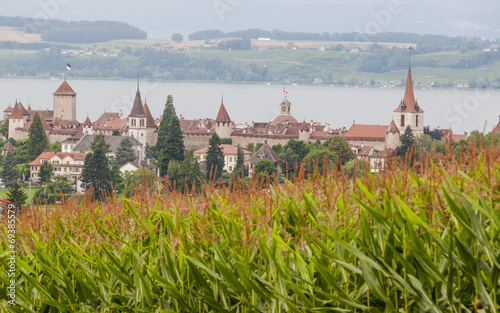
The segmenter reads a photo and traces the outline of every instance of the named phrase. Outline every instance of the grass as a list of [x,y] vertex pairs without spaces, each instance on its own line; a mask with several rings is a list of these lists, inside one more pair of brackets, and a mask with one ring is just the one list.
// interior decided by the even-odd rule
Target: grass
[[[16,276],[18,307],[9,307],[10,312],[270,312],[474,312],[498,312],[500,287],[500,152],[498,148],[476,150],[472,147],[456,157],[450,148],[446,156],[424,156],[412,166],[393,159],[384,173],[373,176],[368,169],[352,176],[336,169],[329,173],[314,173],[306,178],[302,169],[290,182],[268,186],[254,180],[246,187],[234,181],[229,190],[206,186],[201,194],[195,196],[141,189],[130,199],[120,204],[113,200],[93,204],[88,198],[62,204],[49,212],[35,206],[19,219],[17,235],[19,253]],[[1,276],[0,297],[5,307],[7,279]],[[6,239],[0,243],[0,255],[6,252]],[[7,259],[1,258],[0,264],[7,269]]]

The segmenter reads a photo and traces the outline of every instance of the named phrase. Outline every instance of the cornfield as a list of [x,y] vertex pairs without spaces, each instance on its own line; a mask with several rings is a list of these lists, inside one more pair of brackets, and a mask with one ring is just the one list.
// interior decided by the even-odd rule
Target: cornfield
[[[36,206],[18,220],[17,306],[7,306],[6,287],[9,283],[6,275],[1,275],[0,302],[3,312],[267,312],[499,312],[500,296],[500,149],[471,149],[466,153],[456,157],[450,153],[447,157],[425,156],[411,166],[404,162],[391,162],[385,172],[373,176],[368,170],[350,176],[341,170],[304,176],[300,171],[293,180],[263,188],[256,180],[245,187],[236,182],[229,188],[215,188],[207,185],[199,195],[160,192],[144,188],[122,204],[115,201],[92,203],[88,198],[65,203],[50,211]],[[5,273],[7,244],[5,239],[0,245],[1,265]]]

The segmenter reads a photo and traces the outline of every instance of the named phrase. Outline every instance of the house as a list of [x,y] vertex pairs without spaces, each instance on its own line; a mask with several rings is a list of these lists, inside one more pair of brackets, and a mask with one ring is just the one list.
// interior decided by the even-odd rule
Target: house
[[10,141],[6,141],[8,142],[3,146],[1,150],[2,150],[2,155],[6,155],[7,153],[15,150],[16,149],[15,145],[14,147]]
[[[73,148],[72,152],[79,152],[88,153],[92,152],[91,147],[91,143],[93,142],[96,135],[89,135],[85,134]],[[110,145],[111,154],[110,152],[107,157],[114,158],[119,145],[124,136],[104,136],[105,142]],[[143,157],[143,148],[141,143],[137,141],[134,137],[129,137],[132,142],[134,151],[135,151],[138,158],[140,161]]]
[[143,161],[129,162],[124,165],[120,167],[120,171],[123,175],[126,172],[133,172],[137,170],[138,169],[144,168],[151,171],[156,172],[156,165],[148,159]]
[[278,154],[265,142],[265,144],[256,152],[252,155],[248,161],[249,163],[249,176],[251,176],[254,171],[255,166],[259,161],[264,160],[270,160],[274,165],[277,170],[279,174],[280,170],[279,162],[282,161]]
[[388,158],[392,155],[392,150],[388,149],[380,152],[376,152],[368,156],[368,159],[372,173],[379,173],[383,171],[384,170],[387,163]]
[[375,150],[373,146],[368,146],[362,145],[360,146],[352,146],[351,149],[356,155],[358,160],[359,159],[364,160],[368,160],[369,156],[375,153]]
[[29,163],[31,174],[31,179],[34,181],[40,180],[39,179],[40,168],[44,162],[50,162],[53,166],[53,170],[54,176],[63,176],[68,178],[68,180],[79,180],[81,175],[84,164],[86,153],[73,153],[51,152],[42,152],[33,162]]
[[[492,131],[493,134],[498,134],[496,135],[500,134],[500,121],[499,122],[496,126]],[[498,118],[500,119],[500,117]]]
[[[223,170],[228,172],[232,172],[236,166],[238,147],[233,145],[225,144],[221,144],[220,146],[224,155],[224,166]],[[209,146],[194,151],[194,155],[200,163],[200,165],[206,161],[207,151],[208,153]],[[242,148],[243,153],[246,159],[251,156],[251,151],[244,148]]]

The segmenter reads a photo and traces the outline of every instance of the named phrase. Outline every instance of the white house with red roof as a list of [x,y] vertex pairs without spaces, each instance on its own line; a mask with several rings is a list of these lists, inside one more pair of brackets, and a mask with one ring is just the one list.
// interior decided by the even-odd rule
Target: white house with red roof
[[39,180],[40,167],[46,162],[52,163],[54,169],[53,172],[55,176],[64,176],[73,181],[80,179],[81,174],[84,164],[86,153],[73,153],[51,152],[42,152],[35,160],[27,165],[30,166],[31,174],[31,179],[35,181]]

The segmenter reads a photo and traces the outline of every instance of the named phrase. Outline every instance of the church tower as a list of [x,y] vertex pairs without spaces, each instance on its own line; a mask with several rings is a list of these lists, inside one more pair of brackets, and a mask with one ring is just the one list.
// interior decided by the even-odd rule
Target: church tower
[[[145,149],[147,141],[147,126],[146,128],[147,116],[144,111],[139,89],[139,83],[138,81],[137,91],[132,110],[128,118],[129,130],[128,129],[129,136],[134,138],[142,144],[142,152]],[[144,154],[138,156],[139,160],[143,160]]]
[[215,131],[221,139],[222,138],[231,138],[232,130],[232,122],[224,105],[222,100],[220,108],[215,122]]
[[56,91],[53,93],[54,97],[54,104],[53,102],[54,110],[54,118],[58,118],[61,120],[65,120],[76,121],[76,93],[65,80]]
[[393,120],[399,130],[402,136],[409,125],[412,131],[416,138],[424,133],[424,111],[420,108],[418,103],[415,99],[413,88],[413,84],[411,70],[411,65],[410,63],[407,79],[404,97],[397,109],[394,112],[394,116]]
[[281,107],[280,115],[291,115],[291,104],[287,98],[286,99],[286,95],[285,98],[281,103],[280,105]]

